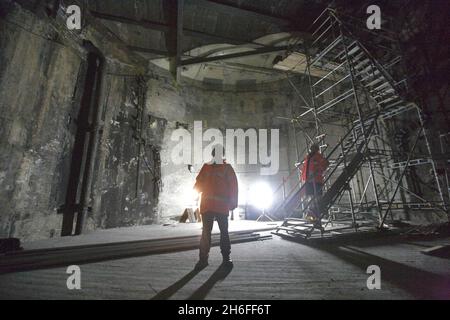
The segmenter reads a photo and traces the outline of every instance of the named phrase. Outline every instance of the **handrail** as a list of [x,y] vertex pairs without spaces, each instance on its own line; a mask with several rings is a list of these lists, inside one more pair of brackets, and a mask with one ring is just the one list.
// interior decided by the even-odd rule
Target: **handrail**
[[368,57],[370,60],[379,70],[396,92],[398,96],[402,97],[403,96],[399,94],[400,91],[394,80],[390,74],[385,69],[373,56],[367,48],[358,39],[358,37],[354,36],[353,32],[348,28],[346,24],[345,24],[337,17],[335,13],[331,12],[330,14],[339,22],[340,22],[342,26],[345,30],[358,45],[361,49]]
[[[301,181],[299,180],[295,185],[290,191],[286,198],[278,204],[275,208],[269,211],[275,212],[279,211],[283,207],[291,200],[291,196],[294,194],[294,190],[297,188]],[[357,123],[351,127],[345,135],[341,138],[339,142],[329,153],[326,158],[329,162],[331,157],[335,153],[340,144],[347,140],[348,136],[353,133],[353,129],[359,124]],[[327,178],[325,179],[324,184],[328,181],[331,176],[336,170],[339,164],[342,163],[343,159],[340,159],[335,167],[327,174]],[[273,193],[276,194],[284,184],[284,180]],[[292,176],[292,173],[296,171],[298,167],[295,167],[290,173],[287,179]],[[358,139],[355,139],[349,148],[350,150],[354,146]],[[305,185],[304,183],[296,193],[301,192]]]
[[[286,177],[282,177],[286,180],[290,178],[295,171],[296,173],[297,167],[295,167],[288,173],[290,174]],[[275,190],[273,193],[274,194],[276,194],[281,188],[284,184],[284,180],[283,182],[279,184],[279,185]]]
[[[336,20],[343,24],[348,25],[350,24],[344,21],[335,16],[338,15],[344,17],[347,19],[352,20],[361,24],[365,26],[364,21],[356,17],[340,12],[332,8],[328,7],[323,10],[321,14],[315,19],[307,29],[307,31],[312,31],[311,29],[316,25],[325,13],[329,13],[333,14],[333,17],[338,19]],[[386,40],[394,43],[398,40],[395,38],[399,35],[397,33],[391,30],[384,28],[375,32],[364,27],[359,29],[370,34],[374,35],[378,38],[380,37]],[[313,35],[325,24],[329,17],[327,17],[322,23],[322,24],[314,29]]]
[[324,9],[321,13],[312,23],[307,29],[307,31],[310,31],[311,29],[319,20],[325,13],[331,10],[332,9],[328,7]]
[[322,23],[319,27],[317,27],[315,31],[310,35],[313,37],[314,37],[314,35],[329,21],[327,20],[331,20],[331,18],[329,15]]
[[378,69],[387,80],[392,87],[393,87],[396,92],[398,96],[402,97],[403,96],[399,94],[399,89],[395,81],[392,77],[378,61],[374,58],[363,44],[359,41],[357,41],[357,42],[360,47],[367,55],[370,59],[371,61]]
[[[329,180],[338,167],[344,160],[345,155],[343,153],[343,157],[339,160],[337,164],[333,169],[327,176],[323,184],[325,185]],[[317,195],[316,197],[312,197],[307,203],[303,210],[305,210],[317,199]],[[371,135],[373,130],[375,126],[376,121],[373,121],[370,128],[369,127],[368,135]],[[332,152],[334,152],[341,144],[344,140],[344,138],[339,141],[339,142],[335,147]],[[360,150],[357,152],[359,153],[361,152],[363,147],[367,147],[369,146],[364,143],[363,142],[360,146]],[[358,139],[354,139],[353,143],[351,145],[348,149],[349,150],[354,146],[359,139],[357,138]],[[374,118],[378,118],[381,113],[381,109]],[[346,137],[351,132],[353,132],[352,128],[347,132]],[[321,218],[322,218],[325,213],[321,213]],[[329,156],[325,159],[329,160]],[[288,217],[292,216],[292,212]],[[330,155],[332,154],[331,152]]]
[[[278,186],[275,190],[276,191],[272,192],[273,195],[277,193],[285,183],[285,181],[289,180],[294,172],[297,172],[298,167],[296,166],[290,170],[288,175],[287,177],[283,177],[283,180]],[[308,148],[305,148],[302,153],[303,154],[306,150]],[[295,188],[297,185],[294,187]]]
[[[361,24],[364,26],[364,27],[359,29],[362,31],[366,31],[364,32],[370,33],[378,37],[382,36],[381,37],[387,40],[394,42],[396,41],[395,36],[397,36],[397,33],[393,31],[386,28],[384,28],[380,29],[375,32],[365,27],[365,21],[351,15],[346,14],[341,12],[338,13],[337,10],[333,10],[331,9],[332,12],[347,19],[352,20]],[[345,21],[342,21],[343,23],[348,24],[350,24]],[[384,32],[387,35],[383,35]]]
[[[398,93],[403,92],[396,81],[390,74],[383,65],[378,62],[373,56],[367,48],[352,31],[347,23],[339,18],[339,16],[347,17],[358,20],[357,19],[345,14],[339,13],[334,9],[328,7],[328,8],[323,11],[321,17],[325,12],[329,12],[329,13],[333,20],[341,24],[343,28],[351,37],[357,44],[370,60],[377,68],[387,80],[395,90],[398,96],[403,97]],[[333,46],[337,39],[334,39],[331,44],[328,45],[323,51],[328,48]],[[320,57],[315,58],[312,64],[321,59],[321,55]],[[395,39],[388,39],[392,41],[395,41]],[[331,26],[333,23],[331,21]]]

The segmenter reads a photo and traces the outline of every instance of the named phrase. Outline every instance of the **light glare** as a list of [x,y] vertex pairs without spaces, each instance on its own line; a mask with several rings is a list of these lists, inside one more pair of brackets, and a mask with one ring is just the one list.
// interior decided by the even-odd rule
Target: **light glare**
[[252,205],[260,209],[266,209],[271,205],[272,201],[272,191],[270,187],[267,183],[263,182],[259,182],[254,185],[250,188],[250,200]]

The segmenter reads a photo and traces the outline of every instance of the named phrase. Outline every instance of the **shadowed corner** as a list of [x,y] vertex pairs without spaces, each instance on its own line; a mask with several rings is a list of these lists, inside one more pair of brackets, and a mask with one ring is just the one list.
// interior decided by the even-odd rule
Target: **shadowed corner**
[[189,300],[201,300],[205,299],[208,294],[215,285],[217,282],[222,281],[230,274],[233,268],[233,264],[229,266],[221,265],[210,277],[207,281],[194,292],[188,299]]
[[364,270],[370,265],[376,265],[381,268],[382,278],[388,282],[412,294],[417,299],[430,299],[445,300],[450,299],[450,277],[433,273],[380,257],[349,246],[338,247],[336,246],[330,246],[326,247],[316,247],[329,253]]
[[163,290],[159,292],[153,297],[149,300],[167,300],[177,292],[191,280],[202,270],[193,269],[187,274],[179,280],[170,286]]

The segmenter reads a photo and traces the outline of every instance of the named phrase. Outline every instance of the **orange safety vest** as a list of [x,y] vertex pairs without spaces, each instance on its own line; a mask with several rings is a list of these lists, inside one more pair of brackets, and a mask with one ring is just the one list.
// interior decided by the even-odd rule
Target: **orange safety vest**
[[216,164],[204,164],[197,177],[194,188],[201,194],[200,207],[200,213],[212,212],[226,214],[237,207],[238,203],[238,185],[236,175],[231,165],[226,163],[220,164]]
[[306,156],[302,166],[301,173],[301,182],[310,182],[314,181],[314,182],[323,184],[323,174],[325,170],[326,170],[328,166],[328,162],[319,152],[315,152],[314,154]]

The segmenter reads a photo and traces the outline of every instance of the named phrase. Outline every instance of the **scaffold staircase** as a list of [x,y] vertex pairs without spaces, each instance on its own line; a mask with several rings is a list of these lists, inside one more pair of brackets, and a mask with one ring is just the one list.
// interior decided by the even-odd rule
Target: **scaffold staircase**
[[[325,176],[324,184],[331,183],[318,203],[321,216],[318,222],[313,223],[304,219],[291,217],[295,214],[302,216],[311,206],[315,200],[314,198],[309,200],[306,204],[302,203],[301,196],[304,189],[305,185],[300,186],[297,191],[289,196],[277,209],[290,213],[290,217],[286,218],[281,226],[277,227],[276,232],[283,231],[289,234],[309,238],[314,230],[319,230],[322,234],[325,228],[322,224],[322,219],[336,200],[347,190],[349,190],[349,182],[361,167],[365,160],[368,150],[367,138],[365,139],[361,129],[360,123],[357,123],[341,140],[339,144],[334,147],[329,154],[327,158],[331,164],[329,172]],[[365,134],[369,136],[373,134],[375,122],[373,120],[380,115],[378,114],[371,119],[364,122]],[[351,227],[357,229],[359,225],[357,224],[355,216],[353,214]],[[324,222],[326,227],[331,220]],[[330,159],[337,154],[337,159]]]
[[[357,38],[341,19],[334,10],[326,10],[314,23],[317,27],[312,33],[311,48],[307,48],[306,52],[316,52],[308,57],[308,71],[313,67],[322,67],[330,71],[323,79],[315,82],[311,81],[313,106],[310,110],[304,112],[301,116],[313,113],[315,117],[340,103],[346,103],[349,99],[353,99],[358,113],[358,118],[354,120],[347,132],[327,155],[330,166],[324,177],[324,193],[318,203],[320,214],[320,219],[313,223],[302,218],[316,199],[312,199],[306,203],[302,202],[301,196],[305,186],[298,184],[273,211],[276,214],[281,212],[288,216],[275,232],[298,237],[308,238],[319,232],[321,237],[327,232],[332,233],[337,230],[346,229],[352,229],[356,231],[367,223],[367,219],[358,220],[355,211],[349,182],[363,165],[367,165],[373,177],[373,164],[371,158],[370,140],[377,130],[377,121],[388,119],[413,108],[418,109],[416,105],[408,102],[402,97],[404,80],[396,82],[387,70],[399,60],[395,58],[387,65],[380,63]],[[335,202],[342,198],[347,193],[349,197],[350,209],[350,220],[344,225],[337,223],[335,228],[328,226],[337,220],[330,210]],[[318,106],[313,100],[345,80],[351,82],[351,88]],[[332,74],[337,75],[337,83],[317,94],[316,85]],[[381,206],[376,195],[376,205],[378,212],[378,221],[369,221],[372,226],[383,227],[386,216],[383,216]],[[360,209],[358,215],[365,215]]]

